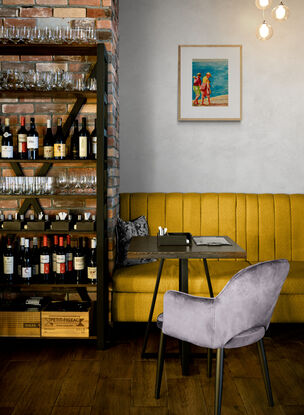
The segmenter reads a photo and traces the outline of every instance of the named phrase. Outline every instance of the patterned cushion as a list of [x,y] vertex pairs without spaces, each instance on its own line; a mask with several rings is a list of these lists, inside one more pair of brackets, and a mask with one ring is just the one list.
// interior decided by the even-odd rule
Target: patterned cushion
[[132,221],[124,221],[118,217],[116,229],[117,237],[117,264],[120,266],[126,266],[142,264],[154,261],[153,259],[128,259],[127,254],[131,238],[134,236],[145,236],[149,235],[148,226],[145,216],[141,216],[136,219]]

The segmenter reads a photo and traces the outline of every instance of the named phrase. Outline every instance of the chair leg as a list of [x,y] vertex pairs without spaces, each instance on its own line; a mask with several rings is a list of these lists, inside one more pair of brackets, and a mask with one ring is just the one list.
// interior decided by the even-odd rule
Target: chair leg
[[212,375],[212,349],[209,349],[208,347],[207,352],[207,377],[209,377],[209,379]]
[[159,347],[156,376],[155,393],[155,398],[159,400],[161,385],[162,377],[164,362],[165,345],[166,341],[166,337],[162,331],[161,329],[161,331]]
[[274,406],[273,398],[272,393],[271,384],[270,380],[268,367],[265,350],[264,348],[263,339],[262,339],[258,342],[257,343],[258,349],[261,366],[267,395],[269,406]]
[[216,365],[216,370],[215,391],[215,406],[214,415],[220,415],[221,413],[222,392],[223,384],[223,377],[224,355],[224,349],[222,348],[218,348],[217,350]]

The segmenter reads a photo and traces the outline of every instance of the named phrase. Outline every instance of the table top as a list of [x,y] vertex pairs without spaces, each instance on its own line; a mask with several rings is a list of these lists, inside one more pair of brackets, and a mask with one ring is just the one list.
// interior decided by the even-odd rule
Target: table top
[[242,248],[230,238],[226,236],[224,236],[232,245],[212,246],[207,246],[205,245],[197,246],[193,240],[191,246],[157,246],[157,236],[138,236],[132,238],[130,244],[128,251],[128,258],[178,258],[182,259],[195,258],[246,258],[246,251]]

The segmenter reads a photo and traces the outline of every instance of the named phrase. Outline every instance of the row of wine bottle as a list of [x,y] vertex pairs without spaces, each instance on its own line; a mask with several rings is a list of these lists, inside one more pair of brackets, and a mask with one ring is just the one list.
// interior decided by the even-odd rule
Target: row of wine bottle
[[85,238],[80,238],[71,245],[71,238],[68,234],[65,242],[63,236],[54,235],[53,242],[51,245],[48,236],[44,235],[38,247],[38,237],[33,237],[31,241],[28,238],[20,237],[18,246],[13,247],[11,240],[7,238],[6,246],[3,251],[2,266],[3,270],[2,277],[3,282],[28,284],[35,283],[96,284],[97,280],[96,243],[96,238],[87,239]]
[[[46,133],[43,139],[43,159],[50,159],[61,160],[70,158],[74,160],[79,159],[85,160],[88,159],[97,159],[97,143],[96,120],[95,121],[95,127],[91,134],[87,129],[85,116],[82,119],[82,126],[79,131],[78,120],[74,120],[74,129],[71,137],[70,150],[68,155],[66,141],[66,137],[63,133],[62,124],[62,119],[58,117],[57,126],[57,130],[54,136],[52,132],[51,120],[47,120],[47,128]],[[21,126],[17,133],[17,151],[14,153],[13,135],[10,128],[9,118],[5,118],[5,126],[3,131],[0,122],[0,155],[2,159],[11,159],[16,158],[22,160],[35,160],[39,159],[39,135],[36,129],[35,122],[35,118],[31,118],[30,127],[28,131],[25,126],[25,117],[21,117]]]

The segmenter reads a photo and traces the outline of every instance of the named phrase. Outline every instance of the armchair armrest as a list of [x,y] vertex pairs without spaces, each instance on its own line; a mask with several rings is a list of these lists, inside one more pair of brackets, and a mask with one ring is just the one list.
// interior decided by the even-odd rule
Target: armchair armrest
[[186,341],[199,346],[211,348],[214,337],[214,304],[215,298],[201,297],[193,296],[182,292],[169,290],[165,293],[164,298],[163,325],[163,333],[181,340]]

